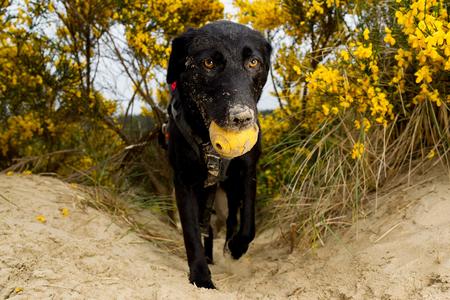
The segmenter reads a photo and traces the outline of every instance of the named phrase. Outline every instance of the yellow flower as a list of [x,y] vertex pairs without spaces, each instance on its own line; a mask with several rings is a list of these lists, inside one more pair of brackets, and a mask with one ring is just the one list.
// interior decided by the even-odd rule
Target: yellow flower
[[354,121],[354,125],[356,129],[361,129],[362,126],[364,130],[364,132],[366,132],[371,128],[371,124],[369,120],[367,118],[363,118],[362,125],[361,122],[358,120],[356,120]]
[[346,50],[342,50],[340,53],[340,55],[344,61],[348,61],[350,57],[348,51]]
[[399,25],[403,25],[405,22],[405,17],[403,13],[401,11],[397,10],[395,14],[396,19],[397,17],[397,22]]
[[328,104],[323,104],[322,106],[323,112],[325,116],[328,116],[330,112],[330,109]]
[[435,157],[435,153],[436,154],[434,149],[433,149],[428,153],[427,158],[430,159],[431,159]]
[[6,174],[6,176],[13,176],[14,174],[14,172],[12,171],[8,171]]
[[36,216],[36,220],[40,222],[45,224],[47,221],[45,217],[46,216],[41,215],[37,215],[39,216]]
[[368,44],[370,45],[366,47],[360,43],[359,43],[357,48],[354,52],[354,54],[356,57],[361,59],[368,58],[372,56],[372,44]]
[[340,0],[326,0],[326,3],[327,7],[332,7],[336,5],[337,6],[341,5],[340,4]]
[[359,142],[356,142],[353,147],[351,156],[353,160],[359,159],[361,158],[365,150],[365,149],[364,145]]
[[420,70],[415,73],[416,79],[416,83],[420,83],[420,82],[424,81],[428,83],[432,82],[432,78],[428,66],[423,66]]
[[23,292],[23,288],[21,287],[17,287],[14,289],[14,293],[18,294],[19,293]]
[[339,111],[339,109],[338,108],[334,106],[333,108],[332,106],[331,112],[335,115],[337,115]]
[[446,64],[445,62],[444,70],[449,71],[450,71],[450,59],[447,59]]
[[395,45],[396,41],[392,36],[391,33],[392,33],[390,29],[387,27],[385,27],[386,37],[385,35],[384,41],[392,46]]
[[296,73],[297,75],[301,75],[301,70],[299,66],[295,65],[294,64],[293,69]]
[[22,175],[27,176],[32,175],[32,171],[30,170],[26,170],[22,172]]
[[94,162],[92,158],[88,156],[83,156],[80,160],[80,164],[81,168],[85,170],[88,169],[93,166]]
[[311,4],[313,5],[309,8],[309,9],[307,13],[307,17],[309,18],[313,16],[316,13],[320,15],[324,13],[323,7],[320,5],[323,4],[319,1],[313,0]]
[[363,33],[364,40],[368,40],[369,38],[370,31],[366,28]]
[[61,208],[60,211],[62,215],[63,216],[65,217],[69,216],[70,213],[68,208]]
[[365,133],[366,132],[371,128],[371,124],[369,120],[367,118],[363,118],[363,124]]

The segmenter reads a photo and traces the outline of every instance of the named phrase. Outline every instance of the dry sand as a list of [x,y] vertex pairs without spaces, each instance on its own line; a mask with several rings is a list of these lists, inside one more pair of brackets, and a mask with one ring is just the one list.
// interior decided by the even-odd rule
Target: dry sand
[[[124,226],[115,223],[109,215],[91,208],[83,208],[78,205],[85,195],[71,186],[53,178],[34,176],[0,176],[0,299],[13,299],[287,299],[450,299],[450,179],[445,173],[435,171],[414,179],[413,185],[402,185],[380,198],[378,211],[343,232],[338,232],[340,239],[330,238],[325,247],[308,253],[287,254],[287,249],[276,249],[270,242],[269,233],[258,236],[245,257],[238,262],[222,257],[220,244],[215,246],[216,263],[211,269],[218,290],[199,289],[187,283],[187,265],[183,259],[162,250],[141,238]],[[41,223],[35,218],[43,214],[47,223]],[[60,211],[64,208],[69,208],[69,215],[64,217]]]

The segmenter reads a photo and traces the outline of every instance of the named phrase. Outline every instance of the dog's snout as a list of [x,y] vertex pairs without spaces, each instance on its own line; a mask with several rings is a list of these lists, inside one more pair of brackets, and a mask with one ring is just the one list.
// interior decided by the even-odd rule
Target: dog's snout
[[231,127],[240,128],[244,128],[254,123],[254,112],[250,107],[242,105],[237,105],[230,108],[229,113],[229,123]]

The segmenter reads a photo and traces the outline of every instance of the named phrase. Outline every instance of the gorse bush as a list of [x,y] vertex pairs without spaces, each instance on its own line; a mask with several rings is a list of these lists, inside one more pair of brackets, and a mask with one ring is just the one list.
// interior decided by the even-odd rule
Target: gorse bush
[[332,225],[349,224],[352,218],[357,216],[371,191],[376,191],[390,178],[405,166],[412,170],[415,162],[439,156],[446,161],[449,140],[448,111],[450,80],[450,51],[449,6],[446,1],[236,1],[241,8],[240,19],[264,30],[279,48],[275,58],[274,90],[281,107],[262,119],[266,155],[260,176],[261,192],[282,195],[275,203],[277,207],[276,221],[286,225],[295,222],[304,241],[315,244]]
[[[63,176],[71,176],[74,172],[87,178],[90,183],[114,186],[112,178],[119,172],[116,168],[123,157],[124,147],[138,143],[144,145],[156,135],[152,132],[162,120],[157,103],[167,98],[166,88],[160,75],[165,71],[172,38],[185,30],[222,17],[223,5],[217,1],[104,1],[91,0],[85,1],[41,1],[0,1],[0,168],[5,168],[15,164],[21,168],[29,168],[37,172],[55,172]],[[123,99],[113,82],[106,82],[99,69],[108,68],[113,63],[132,85],[134,92],[130,99]],[[133,122],[130,108],[137,100],[153,121],[153,128],[147,128],[138,134],[129,134],[137,130],[129,127],[139,123]],[[157,169],[162,167],[157,162],[147,167],[146,176],[159,180]],[[151,186],[157,191],[166,190],[170,183],[155,181]],[[149,155],[159,162],[161,153],[150,150],[154,145],[150,142]],[[130,104],[123,112],[119,105],[122,100],[128,100]],[[136,155],[127,155],[127,163],[134,164],[129,158],[138,159]],[[122,166],[122,170],[133,170]],[[154,187],[164,185],[166,189]]]
[[[163,77],[170,52],[170,42],[173,37],[191,27],[197,27],[209,21],[221,18],[223,14],[223,5],[218,1],[100,1],[96,0],[78,1],[55,0],[35,1],[0,1],[0,169],[53,173],[69,180],[86,184],[105,186],[119,193],[126,193],[127,199],[135,199],[169,215],[173,219],[173,201],[166,195],[171,195],[171,178],[165,154],[156,142],[157,132],[164,117],[159,107],[168,103],[168,93]],[[123,82],[128,82],[134,93],[125,99],[115,79],[120,76]],[[132,114],[132,107],[138,105],[151,123],[146,124]],[[123,100],[130,104],[125,108],[120,105]]]

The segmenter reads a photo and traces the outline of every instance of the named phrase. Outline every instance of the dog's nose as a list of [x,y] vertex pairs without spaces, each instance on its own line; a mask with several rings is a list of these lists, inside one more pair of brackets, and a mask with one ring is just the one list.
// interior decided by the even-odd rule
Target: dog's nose
[[254,120],[254,112],[250,107],[243,105],[235,105],[229,109],[229,121],[230,127],[238,128],[241,129],[247,127],[252,124],[253,124]]

